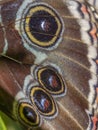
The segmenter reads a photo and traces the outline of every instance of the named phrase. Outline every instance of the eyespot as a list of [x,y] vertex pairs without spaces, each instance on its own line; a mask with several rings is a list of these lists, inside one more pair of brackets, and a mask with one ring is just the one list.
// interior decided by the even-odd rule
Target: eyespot
[[41,122],[39,114],[37,113],[31,104],[21,101],[18,106],[17,111],[18,109],[17,114],[18,112],[18,118],[21,123],[26,126],[31,127],[35,127],[39,126]]
[[57,108],[55,103],[54,100],[51,95],[47,93],[44,89],[39,86],[35,86],[31,88],[30,92],[30,96],[31,102],[35,105],[38,110],[40,114],[46,118],[54,118],[57,114]]
[[65,94],[65,85],[63,80],[61,76],[56,70],[57,69],[55,69],[51,67],[47,66],[45,67],[39,68],[37,72],[38,81],[40,82],[40,83],[44,88],[45,89],[51,94],[54,96],[60,96]]
[[22,14],[21,23],[20,21],[21,34],[23,38],[27,43],[28,44],[32,46],[32,45],[43,48],[44,49],[53,49],[55,45],[56,46],[57,46],[59,42],[60,42],[62,38],[63,28],[63,24],[62,20],[56,10],[47,4],[42,2],[33,3],[33,2],[24,8],[26,9],[22,10],[24,11]]

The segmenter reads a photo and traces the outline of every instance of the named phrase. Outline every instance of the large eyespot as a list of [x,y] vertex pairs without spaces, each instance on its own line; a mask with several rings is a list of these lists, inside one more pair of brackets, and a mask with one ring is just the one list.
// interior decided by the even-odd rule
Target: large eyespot
[[58,111],[55,103],[54,100],[51,95],[47,93],[44,89],[39,86],[34,86],[36,87],[32,87],[30,91],[30,97],[31,101],[37,108],[40,114],[44,116],[46,118],[52,118],[56,116],[57,115],[57,111]]
[[63,24],[62,20],[57,12],[57,11],[47,4],[43,3],[44,2],[39,2],[35,3],[31,2],[33,3],[29,3],[29,5],[25,7],[24,12],[22,14],[21,23],[20,21],[21,34],[23,38],[27,43],[27,44],[36,46],[40,47],[44,49],[53,49],[55,45],[56,47],[61,40],[62,35],[63,31]]
[[37,72],[37,74],[38,80],[43,87],[51,94],[54,96],[61,96],[62,94],[62,97],[65,93],[65,85],[61,76],[56,70],[57,69],[53,69],[52,67],[47,66],[45,67],[39,68]]
[[22,124],[29,127],[34,127],[39,126],[41,122],[40,121],[40,116],[39,115],[36,111],[31,104],[30,104],[26,102],[22,101],[20,102],[19,102],[17,110],[18,117],[17,117]]

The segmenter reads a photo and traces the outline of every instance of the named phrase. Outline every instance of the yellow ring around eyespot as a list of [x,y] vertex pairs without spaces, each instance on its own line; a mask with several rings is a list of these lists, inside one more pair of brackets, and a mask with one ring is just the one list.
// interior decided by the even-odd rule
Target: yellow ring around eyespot
[[35,7],[29,11],[29,14],[28,12],[29,15],[28,14],[25,21],[25,25],[28,25],[30,21],[30,17],[33,16],[31,15],[37,11],[43,10],[48,12],[49,13],[53,16],[54,16],[58,26],[58,28],[55,34],[54,38],[51,38],[53,39],[48,42],[41,42],[34,37],[33,36],[30,32],[30,30],[29,26],[25,26],[26,33],[32,42],[33,42],[37,45],[45,47],[50,46],[53,44],[54,44],[54,43],[58,36],[60,32],[62,26],[59,20],[53,11],[48,8],[49,7],[42,6],[39,6]]
[[[23,102],[24,103],[20,103],[19,107],[20,105],[19,110],[20,119],[29,125],[34,126],[37,124],[39,124],[40,120],[38,115],[34,110],[31,105],[28,104]],[[37,118],[36,123],[29,122],[25,117],[23,113],[23,109],[24,107],[28,107],[32,109],[33,109],[33,110],[36,114],[37,116],[36,120]]]
[[[46,67],[42,68],[40,68],[37,73],[38,79],[38,80],[43,87],[50,93],[52,94],[56,94],[56,95],[61,93],[64,92],[64,85],[63,81],[61,77],[58,73],[56,73],[59,78],[62,85],[61,87],[62,89],[58,92],[53,92],[46,88],[44,84],[41,79],[41,73],[48,68]],[[52,70],[52,69],[51,68],[51,70]]]
[[[42,113],[40,110],[40,113],[44,116],[48,116],[46,117],[50,116],[54,116],[56,112],[56,105],[52,98],[44,89],[37,87],[33,87],[30,92],[30,96],[32,97],[34,94],[36,90],[42,90],[43,91],[48,95],[51,100],[52,104],[52,108],[53,108],[51,112],[47,113]],[[31,98],[31,100],[33,104],[35,104],[33,98]],[[36,105],[35,105],[38,110],[39,110]]]

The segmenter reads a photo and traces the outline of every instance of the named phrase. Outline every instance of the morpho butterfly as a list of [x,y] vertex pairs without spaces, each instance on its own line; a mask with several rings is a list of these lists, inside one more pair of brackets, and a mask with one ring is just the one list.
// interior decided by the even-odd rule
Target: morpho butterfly
[[25,129],[52,130],[98,130],[98,12],[98,1],[96,0],[29,0],[2,0],[0,4],[0,56],[1,54],[0,63],[0,110],[1,110],[14,120],[20,123]]

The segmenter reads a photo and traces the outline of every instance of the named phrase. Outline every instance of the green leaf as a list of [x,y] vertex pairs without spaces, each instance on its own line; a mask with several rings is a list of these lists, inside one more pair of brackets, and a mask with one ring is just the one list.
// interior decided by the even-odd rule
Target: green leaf
[[0,118],[0,130],[7,130],[5,125],[1,117]]

